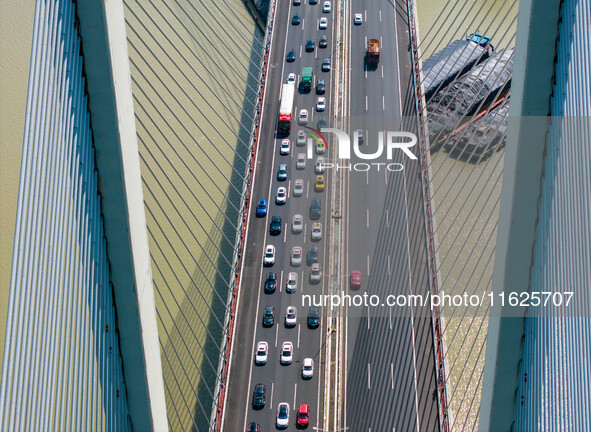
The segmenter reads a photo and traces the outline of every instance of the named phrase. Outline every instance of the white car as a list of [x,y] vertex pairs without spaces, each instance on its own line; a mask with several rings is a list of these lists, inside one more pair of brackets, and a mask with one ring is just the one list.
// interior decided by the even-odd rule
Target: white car
[[324,142],[322,140],[318,140],[317,142],[316,140],[315,150],[316,154],[324,154],[326,149]]
[[295,73],[290,73],[288,76],[287,81],[288,85],[290,83],[295,83],[296,79],[296,75]]
[[326,13],[330,13],[331,11],[331,5],[330,1],[325,1],[323,4],[323,12]]
[[278,405],[276,419],[276,424],[277,428],[287,428],[289,424],[289,404],[285,402],[283,402]]
[[288,275],[286,285],[286,291],[289,293],[295,292],[297,289],[298,279],[298,275],[294,272],[289,272]]
[[318,97],[317,99],[316,110],[320,112],[325,111],[326,105],[326,101],[325,97]]
[[281,143],[280,150],[280,155],[289,155],[290,151],[290,140],[288,139],[283,139]]
[[297,154],[296,165],[296,169],[305,169],[306,165],[306,157],[305,153],[299,153]]
[[293,306],[288,306],[286,310],[285,321],[285,325],[289,327],[292,327],[296,325],[297,321],[297,311],[295,307]]
[[292,221],[292,232],[295,233],[301,233],[303,229],[303,217],[301,214],[297,214],[293,216]]
[[255,363],[259,365],[263,365],[267,363],[268,355],[268,346],[267,342],[263,341],[259,341],[257,345],[257,349],[255,353]]
[[303,361],[302,371],[301,372],[302,378],[307,379],[313,378],[314,362],[312,358],[305,358]]
[[323,157],[318,157],[316,161],[315,168],[315,173],[318,174],[323,174],[325,170],[325,164],[324,166],[325,161]]
[[287,195],[287,189],[284,187],[279,187],[277,191],[276,197],[275,202],[276,200],[276,204],[281,205],[286,203]]
[[275,247],[272,245],[267,245],[265,249],[264,260],[264,265],[270,266],[274,265],[275,257]]
[[319,21],[319,28],[320,30],[327,29],[328,25],[328,21],[326,17],[321,17]]
[[309,279],[310,283],[316,283],[320,282],[321,277],[321,273],[320,266],[318,263],[313,263],[309,274]]
[[312,226],[311,235],[312,242],[313,241],[317,241],[321,240],[322,236],[322,224],[319,222],[314,222]]
[[306,142],[306,138],[305,133],[303,130],[299,130],[297,135],[296,144],[299,146],[304,146]]
[[301,265],[302,261],[302,248],[297,246],[296,246],[292,248],[292,251],[290,261],[292,266],[296,267]]
[[299,123],[302,124],[307,124],[309,119],[309,114],[307,109],[301,109],[299,115]]
[[356,13],[354,16],[354,24],[357,25],[361,25],[362,23],[362,14],[360,13]]
[[303,179],[296,179],[294,183],[293,192],[293,196],[295,197],[299,197],[303,195],[304,186],[304,182]]
[[292,342],[287,341],[283,343],[281,351],[280,360],[281,364],[286,365],[291,364],[293,359],[293,346]]

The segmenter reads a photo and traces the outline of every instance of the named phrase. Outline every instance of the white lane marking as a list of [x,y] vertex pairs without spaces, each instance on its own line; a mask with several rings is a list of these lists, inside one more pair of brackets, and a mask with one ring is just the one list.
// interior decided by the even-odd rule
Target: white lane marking
[[369,171],[366,171],[366,183],[368,186],[369,182]]
[[368,97],[366,94],[365,101],[365,109],[368,110]]
[[297,346],[298,350],[300,346],[300,326],[298,323],[298,333]]
[[385,97],[383,94],[382,99],[383,110],[385,110]]
[[369,227],[369,209],[366,209],[366,225],[368,229]]
[[390,210],[386,209],[386,225],[388,229],[389,227],[389,211]]
[[287,228],[287,224],[286,222],[286,227],[284,231],[284,238],[283,240],[285,244],[286,242]]
[[302,31],[304,31],[305,27],[305,19],[302,19]]
[[365,50],[367,50],[368,44],[368,39],[366,35],[365,37]]
[[368,305],[367,312],[368,312],[367,317],[367,325],[369,331],[370,329],[370,309]]
[[301,273],[301,277],[300,281],[302,281],[300,285],[300,289],[303,294],[303,286],[304,286],[303,282],[304,278],[304,273],[303,269]]
[[274,387],[274,382],[272,382],[271,387],[271,391],[270,404],[269,409],[272,410],[273,404]]
[[393,391],[394,389],[394,378],[393,363],[391,363],[391,385]]
[[306,242],[307,226],[307,224],[304,224],[304,243]]
[[280,293],[282,289],[282,283],[284,272],[285,271],[281,270],[280,275],[280,291],[279,289]]
[[288,181],[287,194],[287,198],[290,198],[291,186],[291,180]]
[[370,364],[369,362],[367,366],[368,376],[368,389],[371,389],[371,369]]
[[392,314],[392,307],[390,307],[389,310],[389,325],[391,331],[393,329]]
[[367,66],[365,66],[364,69],[364,73],[366,80],[368,76],[367,73]]
[[295,412],[296,403],[297,387],[297,383],[295,383],[294,388],[294,395],[293,408]]
[[384,77],[384,68],[382,64],[381,66],[381,73],[383,79]]
[[278,345],[278,333],[279,327],[278,325],[274,327],[276,327],[275,347],[276,349]]
[[311,182],[307,181],[306,190],[306,198],[309,198],[309,187],[310,183]]
[[385,180],[385,185],[389,184],[388,183],[388,171],[386,170],[384,170]]
[[364,21],[367,21],[367,10],[365,10],[364,13]]
[[369,277],[370,274],[370,264],[369,253],[367,256],[367,273]]
[[387,256],[388,268],[388,274],[390,277],[391,273],[390,260],[390,255]]
[[303,47],[304,46],[300,45],[300,58],[302,58],[302,53]]
[[380,9],[379,14],[379,20],[381,23],[382,19],[382,14]]

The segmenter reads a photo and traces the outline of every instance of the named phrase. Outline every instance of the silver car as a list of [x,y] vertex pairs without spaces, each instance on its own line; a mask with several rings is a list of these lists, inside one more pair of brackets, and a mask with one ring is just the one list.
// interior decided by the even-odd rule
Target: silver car
[[293,196],[295,197],[299,197],[303,195],[304,187],[304,183],[303,179],[296,179],[294,183],[293,192]]
[[298,234],[296,233],[301,233],[303,229],[303,216],[299,214],[297,214],[293,216],[292,221],[292,232]]
[[320,241],[322,237],[322,224],[319,222],[314,222],[312,226],[311,235],[311,240],[314,241]]
[[305,169],[306,165],[306,157],[305,153],[298,153],[297,155],[296,164],[296,168],[302,170],[300,169]]
[[290,261],[292,266],[296,267],[301,265],[302,261],[302,248],[297,246],[292,248],[291,259]]
[[323,174],[325,170],[325,159],[321,156],[319,156],[316,161],[315,168],[315,173],[318,174]]
[[311,269],[309,275],[309,279],[310,283],[315,284],[320,282],[321,277],[321,273],[320,266],[318,263],[314,263],[313,265],[312,263]]
[[306,136],[304,131],[303,130],[299,130],[301,131],[298,131],[296,142],[296,145],[300,146],[304,146],[306,143]]
[[293,272],[289,272],[288,275],[286,285],[286,290],[288,293],[292,293],[296,291],[298,282],[298,277],[297,273]]

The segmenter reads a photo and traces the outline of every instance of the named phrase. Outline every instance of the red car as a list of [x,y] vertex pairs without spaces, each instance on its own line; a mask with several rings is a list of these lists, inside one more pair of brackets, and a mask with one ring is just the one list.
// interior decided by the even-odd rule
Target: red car
[[309,424],[310,411],[309,406],[308,404],[300,404],[299,407],[297,414],[297,426],[302,427],[307,427]]
[[360,288],[361,286],[361,272],[359,271],[352,271],[351,274],[351,279],[350,284],[351,288]]

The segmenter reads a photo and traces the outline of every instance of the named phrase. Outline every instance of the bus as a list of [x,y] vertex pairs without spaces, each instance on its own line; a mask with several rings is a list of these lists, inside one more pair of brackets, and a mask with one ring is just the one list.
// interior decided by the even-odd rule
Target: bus
[[286,134],[290,132],[291,125],[291,121],[293,106],[295,91],[295,83],[282,84],[280,105],[279,114],[278,129],[279,133]]

